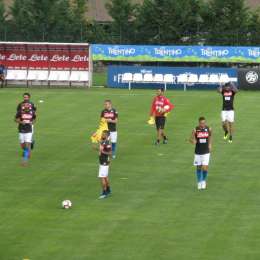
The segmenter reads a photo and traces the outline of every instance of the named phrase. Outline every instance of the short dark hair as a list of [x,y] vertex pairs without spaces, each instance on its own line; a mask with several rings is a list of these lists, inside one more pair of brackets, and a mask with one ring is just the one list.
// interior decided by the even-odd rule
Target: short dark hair
[[231,86],[231,82],[228,82],[224,84],[224,87],[230,87]]
[[207,119],[203,116],[202,116],[200,117],[199,118],[199,122],[202,121],[206,120]]
[[160,91],[164,92],[164,88],[162,87],[157,90],[162,90]]
[[106,99],[105,102],[106,104],[106,102],[111,103],[112,103],[112,101],[108,99]]
[[27,96],[31,97],[30,93],[27,92],[23,94],[23,96]]
[[110,132],[107,130],[102,130],[104,131],[102,132],[108,136],[110,135]]

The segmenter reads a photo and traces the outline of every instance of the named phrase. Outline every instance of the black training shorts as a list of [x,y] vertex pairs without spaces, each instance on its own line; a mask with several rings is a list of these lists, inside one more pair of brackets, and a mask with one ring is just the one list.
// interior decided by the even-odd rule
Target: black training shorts
[[157,130],[162,129],[164,129],[166,120],[166,117],[162,116],[158,116],[156,117],[155,118],[155,122]]

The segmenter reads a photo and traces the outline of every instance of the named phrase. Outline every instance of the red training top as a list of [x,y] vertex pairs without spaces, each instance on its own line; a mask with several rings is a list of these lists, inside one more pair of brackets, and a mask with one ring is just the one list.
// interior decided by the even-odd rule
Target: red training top
[[[159,95],[161,96],[156,96],[153,100],[150,113],[151,116],[155,116],[156,117],[161,116],[165,116],[165,113],[167,113],[171,111],[174,107],[174,106],[169,100],[169,99],[164,96],[163,96]],[[170,106],[166,109],[165,110],[165,106]],[[163,110],[165,111],[162,111]]]

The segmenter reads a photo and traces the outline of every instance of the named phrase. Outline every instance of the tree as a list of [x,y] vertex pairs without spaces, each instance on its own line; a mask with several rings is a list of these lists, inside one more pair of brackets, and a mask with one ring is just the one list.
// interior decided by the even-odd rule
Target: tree
[[5,24],[6,20],[6,15],[5,6],[3,0],[0,0],[0,26],[3,26]]
[[194,42],[198,35],[198,30],[199,30],[202,19],[200,13],[201,0],[145,0],[142,6],[139,8],[136,22],[137,24],[138,40],[141,42],[156,44],[170,44],[189,43]]
[[0,0],[0,40],[5,40],[6,24],[6,13],[4,4],[3,0]]
[[136,5],[132,4],[131,0],[110,0],[106,5],[108,12],[112,18],[113,20],[111,26],[111,32],[114,37],[114,35],[118,36],[118,43],[130,43],[132,39],[134,31],[134,27],[133,21],[135,17],[135,13]]
[[30,4],[31,4],[30,0],[15,0],[10,10],[12,19],[10,22],[11,26],[12,35],[9,35],[9,39],[22,41],[25,40],[29,40],[31,37],[31,30],[33,27],[32,25],[34,21],[33,20],[32,15],[30,9]]
[[12,26],[16,40],[41,41],[68,41],[72,42],[81,40],[81,32],[86,31],[85,13],[86,1],[80,0],[75,0],[72,2],[69,0],[15,0],[11,8]]
[[208,32],[206,39],[206,44],[231,45],[240,45],[247,44],[248,21],[249,15],[249,11],[245,4],[245,0],[211,0],[206,7],[206,12],[204,12],[204,18],[203,16],[205,22],[203,27],[204,31]]
[[260,45],[260,8],[254,11],[250,12],[250,15],[248,23],[248,37],[249,45],[253,45],[258,46]]
[[83,41],[87,39],[89,35],[88,30],[88,24],[86,16],[87,10],[87,1],[85,0],[75,0],[73,1],[72,2],[72,27],[73,41]]

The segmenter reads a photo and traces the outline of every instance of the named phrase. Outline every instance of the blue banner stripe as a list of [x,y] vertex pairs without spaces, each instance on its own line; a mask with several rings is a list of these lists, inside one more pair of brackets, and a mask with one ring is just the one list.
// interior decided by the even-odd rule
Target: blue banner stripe
[[116,45],[96,44],[92,44],[92,50],[93,60],[107,60],[130,61],[183,61],[198,62],[202,61],[207,62],[241,62],[260,63],[260,47],[236,47],[214,46],[152,46],[130,45]]

